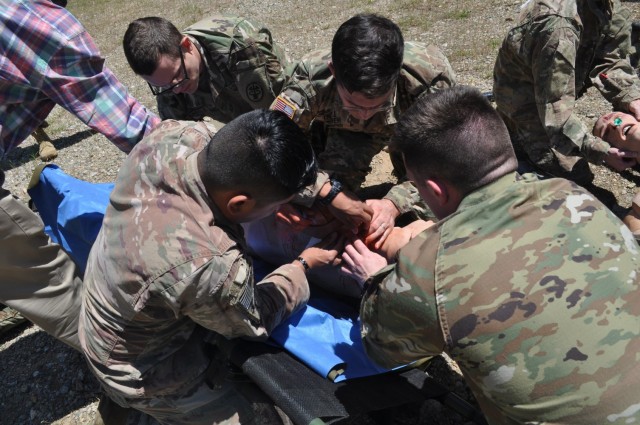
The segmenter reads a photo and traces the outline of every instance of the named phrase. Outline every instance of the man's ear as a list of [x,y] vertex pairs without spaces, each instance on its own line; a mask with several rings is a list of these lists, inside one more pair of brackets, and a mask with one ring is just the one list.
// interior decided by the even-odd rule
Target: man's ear
[[335,78],[335,71],[332,60],[330,59],[328,62],[328,67],[333,77]]
[[429,178],[425,180],[425,185],[437,201],[442,205],[446,205],[449,200],[450,196],[448,187],[439,179]]
[[193,46],[193,45],[190,39],[185,35],[184,35],[181,40],[180,43],[181,48],[185,49],[184,50],[184,51],[189,52]]
[[232,218],[237,219],[241,219],[247,215],[248,213],[252,211],[256,203],[255,199],[248,195],[243,193],[242,193],[231,196],[226,203],[226,208]]

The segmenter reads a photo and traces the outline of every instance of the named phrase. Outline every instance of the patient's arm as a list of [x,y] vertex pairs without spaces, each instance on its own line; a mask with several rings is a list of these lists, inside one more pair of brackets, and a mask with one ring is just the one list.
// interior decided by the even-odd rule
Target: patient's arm
[[377,252],[385,257],[390,262],[395,262],[395,258],[398,251],[414,237],[418,234],[435,224],[433,221],[417,220],[404,227],[394,227],[390,234]]

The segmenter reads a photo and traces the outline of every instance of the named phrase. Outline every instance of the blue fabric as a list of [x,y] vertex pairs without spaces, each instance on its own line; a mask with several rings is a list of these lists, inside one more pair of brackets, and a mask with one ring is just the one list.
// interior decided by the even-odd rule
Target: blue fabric
[[80,180],[66,174],[57,165],[49,164],[42,170],[38,183],[28,191],[45,225],[45,230],[54,242],[62,246],[84,273],[90,249],[98,234],[109,200],[109,196],[114,187],[114,183],[92,183]]
[[[382,373],[386,370],[376,366],[366,357],[360,340],[358,313],[354,308],[335,300],[330,299],[312,298],[307,306],[299,311],[273,331],[271,339],[297,357],[313,370],[322,376],[327,378],[331,371],[344,368],[344,373],[334,378],[335,382]],[[53,240],[61,245],[84,271],[91,247],[99,231],[109,200],[109,195],[113,188],[113,184],[95,184],[76,179],[66,174],[55,165],[49,165],[42,170],[38,183],[28,191],[45,225],[45,230]],[[254,272],[257,278],[265,276],[273,267],[256,259]]]

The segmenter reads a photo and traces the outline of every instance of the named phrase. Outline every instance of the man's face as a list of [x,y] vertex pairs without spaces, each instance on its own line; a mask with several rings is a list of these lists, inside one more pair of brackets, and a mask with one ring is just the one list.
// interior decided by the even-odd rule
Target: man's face
[[336,84],[337,90],[343,105],[343,109],[347,111],[353,117],[360,120],[367,120],[377,113],[387,111],[393,107],[393,97],[395,90],[395,86],[387,93],[379,97],[374,98],[370,98],[358,92],[350,92],[339,83]]
[[242,222],[248,222],[258,220],[274,214],[283,205],[291,201],[294,197],[293,195],[286,198],[270,199],[260,198],[262,199],[256,199],[256,203],[252,210],[239,220]]
[[197,90],[200,71],[200,58],[194,45],[187,51],[181,50],[181,56],[174,58],[167,54],[161,54],[155,71],[149,76],[143,76],[143,79],[160,91],[166,91],[170,90],[176,93],[183,93],[192,94]]
[[640,129],[639,122],[632,115],[620,112],[613,112],[604,115],[599,118],[596,123],[593,130],[594,135],[606,141],[616,147],[631,150],[640,150]]

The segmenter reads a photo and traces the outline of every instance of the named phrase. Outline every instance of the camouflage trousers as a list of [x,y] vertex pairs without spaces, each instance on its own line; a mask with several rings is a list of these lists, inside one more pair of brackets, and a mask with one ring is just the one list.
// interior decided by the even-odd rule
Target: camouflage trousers
[[[290,424],[289,418],[276,407],[269,397],[236,367],[231,365],[228,359],[228,349],[222,349],[218,343],[221,339],[227,347],[234,343],[200,327],[194,334],[197,340],[206,341],[203,345],[209,364],[202,373],[186,381],[179,389],[163,394],[133,396],[125,396],[119,391],[106,385],[102,385],[106,394],[118,404],[135,409],[137,413],[130,413],[126,424],[134,423],[177,425],[210,425],[214,424],[233,425],[237,424],[268,425]],[[181,359],[176,357],[176,361],[190,362],[192,352],[185,352]],[[168,387],[174,386],[172,382],[167,382]],[[97,376],[101,380],[99,372]]]
[[48,333],[79,350],[79,344],[77,332],[82,282],[75,264],[59,245],[52,243],[44,231],[44,225],[39,217],[20,201],[12,196],[7,190],[0,188],[0,302],[16,310]]

